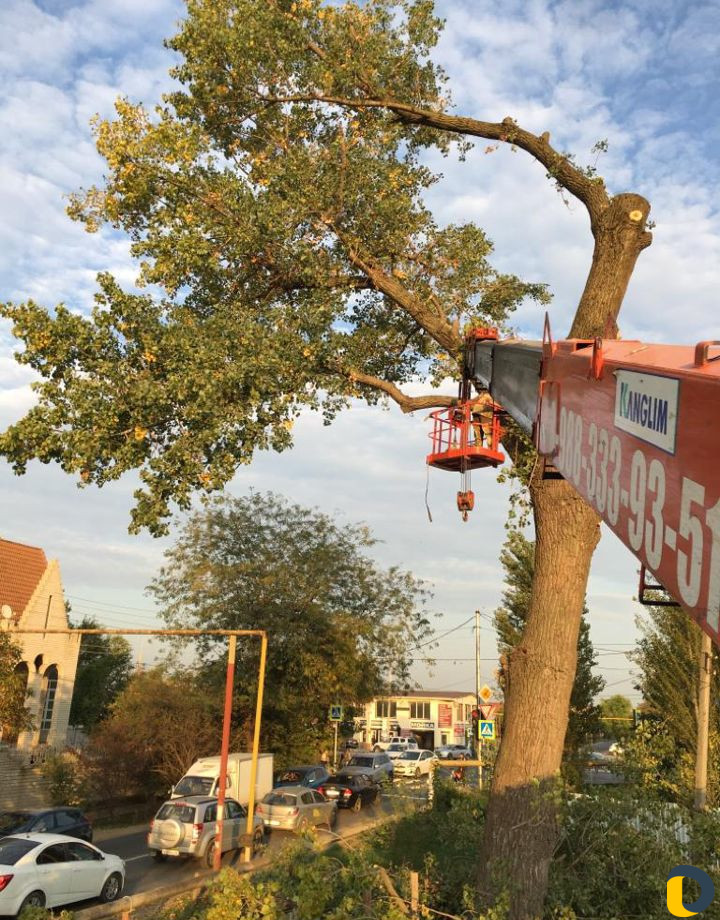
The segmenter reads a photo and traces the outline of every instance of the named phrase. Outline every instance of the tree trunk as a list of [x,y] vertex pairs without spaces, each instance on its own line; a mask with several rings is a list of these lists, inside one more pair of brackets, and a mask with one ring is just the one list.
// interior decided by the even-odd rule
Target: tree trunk
[[[578,636],[592,555],[599,539],[599,516],[563,478],[544,478],[544,463],[537,463],[530,485],[536,535],[535,572],[524,638],[509,656],[505,727],[486,816],[485,835],[479,874],[480,897],[490,903],[505,891],[510,897],[510,920],[533,920],[541,915],[547,888],[549,866],[558,837],[556,802],[571,693],[575,675]],[[644,225],[650,208],[646,200],[631,193],[613,197],[605,209],[591,220],[595,243],[591,269],[571,330],[572,337],[616,337],[618,313],[638,255],[652,240]]]

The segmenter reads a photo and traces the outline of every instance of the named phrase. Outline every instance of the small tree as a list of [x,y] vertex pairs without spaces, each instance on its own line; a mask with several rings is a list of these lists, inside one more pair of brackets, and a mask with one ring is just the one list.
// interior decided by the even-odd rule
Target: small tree
[[145,672],[136,673],[111,707],[108,717],[97,726],[91,737],[86,754],[86,758],[95,794],[118,798],[138,792],[164,794],[169,786],[177,782],[194,760],[201,756],[219,753],[222,727],[222,700],[211,694],[196,682],[194,673],[189,671],[170,672],[159,666]]
[[[507,690],[507,673],[506,664],[508,655],[521,641],[526,625],[534,572],[535,543],[516,530],[511,530],[501,552],[500,560],[505,570],[506,587],[502,596],[502,606],[495,611],[495,625],[501,658],[500,681],[503,690]],[[592,673],[598,662],[591,639],[587,607],[585,606],[578,636],[577,665],[570,703],[570,711],[565,742],[565,761],[575,759],[581,746],[591,740],[600,728],[600,708],[595,701],[604,688],[606,682],[602,676]]]
[[20,646],[14,642],[9,631],[0,631],[0,725],[3,737],[16,737],[19,732],[33,727],[32,715],[26,706],[27,692],[27,671],[23,672],[21,668],[22,660],[22,652]]
[[602,725],[605,734],[611,738],[620,738],[629,734],[633,727],[633,709],[631,701],[622,694],[615,694],[600,701]]
[[[90,635],[82,635],[70,714],[70,724],[82,727],[87,733],[107,716],[110,706],[125,687],[130,679],[133,667],[132,651],[128,641],[124,636]],[[86,617],[74,628],[95,629],[99,626],[93,617]]]

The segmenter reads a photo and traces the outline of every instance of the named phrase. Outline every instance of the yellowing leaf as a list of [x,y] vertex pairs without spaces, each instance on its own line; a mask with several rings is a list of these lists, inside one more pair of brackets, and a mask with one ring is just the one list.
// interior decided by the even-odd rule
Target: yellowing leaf
[[137,424],[134,428],[134,438],[136,441],[140,441],[144,439],[148,433],[148,429]]

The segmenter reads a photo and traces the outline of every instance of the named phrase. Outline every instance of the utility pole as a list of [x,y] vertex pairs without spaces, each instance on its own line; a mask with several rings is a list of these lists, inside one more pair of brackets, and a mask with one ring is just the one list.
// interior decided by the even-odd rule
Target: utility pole
[[[476,669],[476,705],[479,717],[481,715],[480,704],[481,672],[480,641],[480,610],[475,610],[475,647]],[[482,768],[482,738],[479,733],[478,728],[478,736],[475,740],[475,747],[477,754],[477,758],[480,763],[478,767],[478,787],[482,788],[483,783]]]
[[712,642],[710,636],[703,631],[702,636],[699,664],[697,723],[697,733],[694,806],[696,810],[701,811],[705,809],[707,796],[707,771],[710,703],[710,693],[712,669]]

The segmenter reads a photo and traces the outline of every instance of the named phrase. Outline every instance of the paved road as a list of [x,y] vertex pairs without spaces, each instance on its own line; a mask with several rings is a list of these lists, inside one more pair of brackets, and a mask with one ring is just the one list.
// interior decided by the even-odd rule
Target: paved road
[[[202,878],[211,874],[198,859],[169,859],[164,863],[156,863],[148,852],[146,843],[147,825],[95,832],[94,842],[104,851],[120,856],[126,863],[126,884],[124,893],[129,895],[175,884],[184,884],[195,878]],[[372,826],[384,818],[423,803],[427,797],[427,784],[422,781],[416,783],[397,783],[394,789],[387,794],[383,794],[379,802],[356,813],[340,809],[334,836],[325,828],[317,828],[318,841],[329,840],[332,836],[347,837]],[[243,863],[241,852],[224,854],[223,865],[231,865],[240,870],[251,869],[268,862],[274,855],[296,837],[292,833],[275,830],[270,836],[265,852],[248,864]],[[85,902],[82,906],[90,906],[97,902]]]

